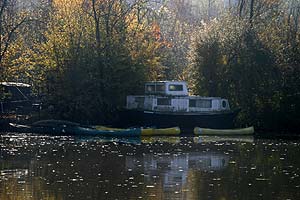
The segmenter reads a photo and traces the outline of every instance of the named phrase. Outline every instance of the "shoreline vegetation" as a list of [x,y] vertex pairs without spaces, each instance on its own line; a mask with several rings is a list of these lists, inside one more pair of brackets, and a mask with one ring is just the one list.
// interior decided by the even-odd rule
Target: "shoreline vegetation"
[[[39,115],[40,119],[63,119],[88,124],[112,124],[117,118],[116,114],[125,104],[126,95],[139,94],[143,93],[144,81],[171,80],[186,80],[191,87],[189,93],[204,96],[219,96],[229,99],[231,106],[242,110],[236,122],[237,127],[254,126],[256,130],[266,130],[276,133],[291,133],[299,134],[300,120],[300,2],[296,0],[238,0],[232,1],[212,0],[164,0],[157,2],[149,0],[78,0],[28,1],[24,3],[14,0],[2,0],[0,4],[0,82],[20,82],[30,84],[36,97],[41,100],[43,109]],[[0,101],[7,101],[10,95],[0,88]]]

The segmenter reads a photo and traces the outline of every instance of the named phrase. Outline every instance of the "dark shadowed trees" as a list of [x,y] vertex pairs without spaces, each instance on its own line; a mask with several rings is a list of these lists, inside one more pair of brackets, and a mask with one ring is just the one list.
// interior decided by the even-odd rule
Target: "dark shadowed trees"
[[[247,4],[249,7],[249,18],[242,15],[235,16],[231,14],[205,25],[197,32],[193,51],[192,52],[192,65],[190,80],[193,84],[194,93],[207,94],[207,95],[228,97],[231,101],[235,103],[234,107],[241,107],[242,111],[239,117],[240,124],[252,124],[259,128],[281,130],[292,130],[298,127],[300,118],[299,111],[299,94],[300,82],[298,81],[300,61],[299,60],[299,39],[291,39],[290,31],[291,25],[291,16],[282,10],[286,9],[286,4],[278,1],[261,1],[259,4],[254,1],[250,1],[246,4],[247,1],[241,1],[238,5],[246,9]],[[292,25],[292,29],[297,30],[296,26]]]

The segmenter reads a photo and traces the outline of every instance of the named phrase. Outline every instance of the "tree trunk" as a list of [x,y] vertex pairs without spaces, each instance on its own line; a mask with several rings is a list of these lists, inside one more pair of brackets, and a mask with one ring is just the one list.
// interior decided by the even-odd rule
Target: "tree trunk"
[[239,7],[238,5],[239,11],[239,17],[241,18],[242,17],[242,13],[244,8],[245,1],[243,0],[239,0]]
[[251,0],[250,3],[250,14],[249,19],[250,27],[252,28],[253,27],[253,23],[254,9],[254,1],[256,0]]

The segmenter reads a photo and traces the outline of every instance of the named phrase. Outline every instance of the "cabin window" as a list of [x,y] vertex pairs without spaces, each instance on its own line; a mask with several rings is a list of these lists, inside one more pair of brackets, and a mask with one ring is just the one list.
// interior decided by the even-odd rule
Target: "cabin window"
[[146,85],[146,92],[154,92],[155,90],[155,85]]
[[223,100],[222,103],[222,107],[225,108],[227,107],[227,104],[225,100]]
[[137,104],[137,108],[143,108],[144,106],[144,97],[135,97],[135,103]]
[[157,105],[171,105],[171,99],[167,98],[158,98],[157,101]]
[[206,99],[190,99],[189,102],[189,107],[193,107],[204,108],[211,108],[212,106],[212,100]]
[[135,97],[135,102],[139,104],[144,104],[144,97]]
[[156,91],[159,92],[164,92],[165,90],[165,86],[163,85],[156,85]]
[[165,90],[165,85],[146,85],[146,92],[150,93],[159,92],[164,92]]
[[169,91],[183,91],[183,85],[179,85],[174,84],[170,85],[169,86]]

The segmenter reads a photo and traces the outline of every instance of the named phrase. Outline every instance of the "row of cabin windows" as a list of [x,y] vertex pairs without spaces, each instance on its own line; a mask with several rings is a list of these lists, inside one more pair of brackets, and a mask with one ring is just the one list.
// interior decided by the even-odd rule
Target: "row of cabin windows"
[[194,107],[207,108],[211,108],[212,106],[212,100],[202,99],[203,100],[190,99],[189,102],[189,107]]
[[146,87],[146,91],[149,92],[164,92],[165,90],[165,85],[147,85]]
[[171,104],[171,99],[167,98],[158,98],[157,101],[157,105],[161,105],[170,106]]
[[165,85],[147,85],[146,88],[146,92],[164,92],[165,90]]
[[[200,99],[202,100],[196,99],[189,99],[189,107],[193,108],[211,108],[212,106],[212,100],[208,99]],[[169,98],[157,98],[157,105],[162,106],[171,106],[171,99]],[[138,107],[142,108],[143,107],[145,98],[143,97],[137,97],[136,96],[135,101],[138,105]],[[222,101],[222,107],[225,108],[227,107],[227,103],[226,101]]]
[[[164,92],[165,90],[165,85],[147,85],[146,88],[146,92]],[[174,84],[170,84],[172,85],[169,85],[168,90],[171,91],[183,91],[183,85]]]
[[[189,102],[189,107],[193,107],[206,108],[211,108],[212,106],[212,101],[210,100],[206,100],[204,99],[200,100],[190,99]],[[171,104],[171,99],[167,98],[158,98],[157,101],[157,105],[162,106],[170,106]]]

